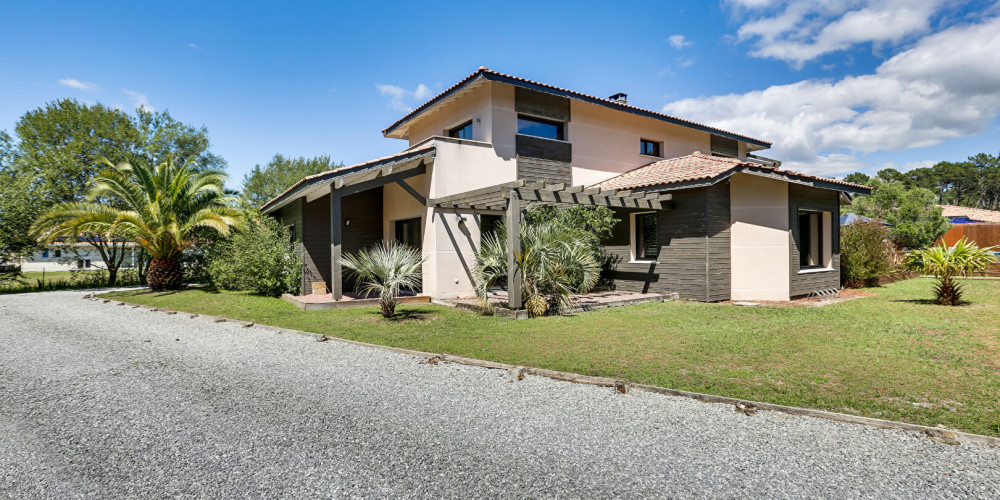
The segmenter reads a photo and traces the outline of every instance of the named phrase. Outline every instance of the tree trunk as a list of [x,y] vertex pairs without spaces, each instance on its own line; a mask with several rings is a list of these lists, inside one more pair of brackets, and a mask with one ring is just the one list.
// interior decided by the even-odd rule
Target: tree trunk
[[149,264],[146,275],[150,289],[154,291],[169,290],[175,290],[181,288],[183,279],[183,272],[179,261],[176,257],[168,258],[157,257],[152,259]]

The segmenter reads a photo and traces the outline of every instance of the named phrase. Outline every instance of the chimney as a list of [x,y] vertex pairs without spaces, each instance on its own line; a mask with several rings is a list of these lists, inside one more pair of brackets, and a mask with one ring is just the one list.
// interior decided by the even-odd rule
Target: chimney
[[619,92],[609,97],[609,100],[619,103],[623,104],[627,104],[627,94]]

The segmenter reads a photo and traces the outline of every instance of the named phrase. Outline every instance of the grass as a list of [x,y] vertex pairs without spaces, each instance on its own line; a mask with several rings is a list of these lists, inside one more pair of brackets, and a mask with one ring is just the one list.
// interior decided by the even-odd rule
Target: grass
[[645,304],[568,316],[512,321],[434,305],[401,305],[402,319],[383,320],[375,307],[304,312],[283,301],[240,293],[192,290],[169,293],[123,292],[106,295],[125,301],[326,334],[366,342],[592,375],[623,378],[639,383],[934,426],[940,424],[963,431],[1000,436],[1000,280],[965,280],[967,306],[947,307],[930,304],[931,280],[918,278],[874,289],[878,295],[824,307],[770,307],[740,308],[729,305],[680,302]]
[[[23,272],[19,281],[10,281],[0,282],[0,294],[23,293],[72,289],[95,288],[106,286],[107,276],[106,272],[101,270],[83,270],[79,271]],[[123,270],[119,272],[118,286],[131,286],[139,283],[134,273]]]

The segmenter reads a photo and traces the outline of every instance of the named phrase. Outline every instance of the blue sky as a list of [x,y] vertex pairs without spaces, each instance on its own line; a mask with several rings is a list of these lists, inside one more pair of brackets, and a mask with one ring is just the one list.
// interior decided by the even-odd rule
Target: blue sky
[[19,115],[57,98],[72,97],[131,110],[140,105],[168,111],[183,122],[208,126],[215,150],[227,160],[234,188],[248,169],[278,153],[290,156],[328,155],[348,164],[403,150],[403,141],[382,138],[380,131],[410,109],[482,66],[600,96],[626,91],[632,104],[711,124],[774,142],[775,148],[762,154],[783,160],[787,168],[828,175],[877,170],[886,165],[906,169],[1000,149],[1000,9],[994,2],[929,0],[829,1],[725,0],[721,2],[493,2],[443,3],[199,2],[3,3],[4,28],[0,33],[0,129],[12,130]]

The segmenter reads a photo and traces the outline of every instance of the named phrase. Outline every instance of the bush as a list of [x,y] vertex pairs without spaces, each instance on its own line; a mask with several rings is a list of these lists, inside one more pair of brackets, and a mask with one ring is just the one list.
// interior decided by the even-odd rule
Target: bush
[[301,280],[302,258],[291,241],[289,231],[278,221],[269,217],[252,216],[245,228],[233,232],[228,239],[217,240],[207,248],[209,281],[219,289],[248,291],[260,295],[276,297],[284,293],[298,294]]
[[855,288],[877,284],[878,277],[889,272],[892,268],[891,261],[891,250],[886,241],[889,236],[889,229],[879,222],[880,221],[859,221],[847,226],[841,226],[841,278],[844,286]]

